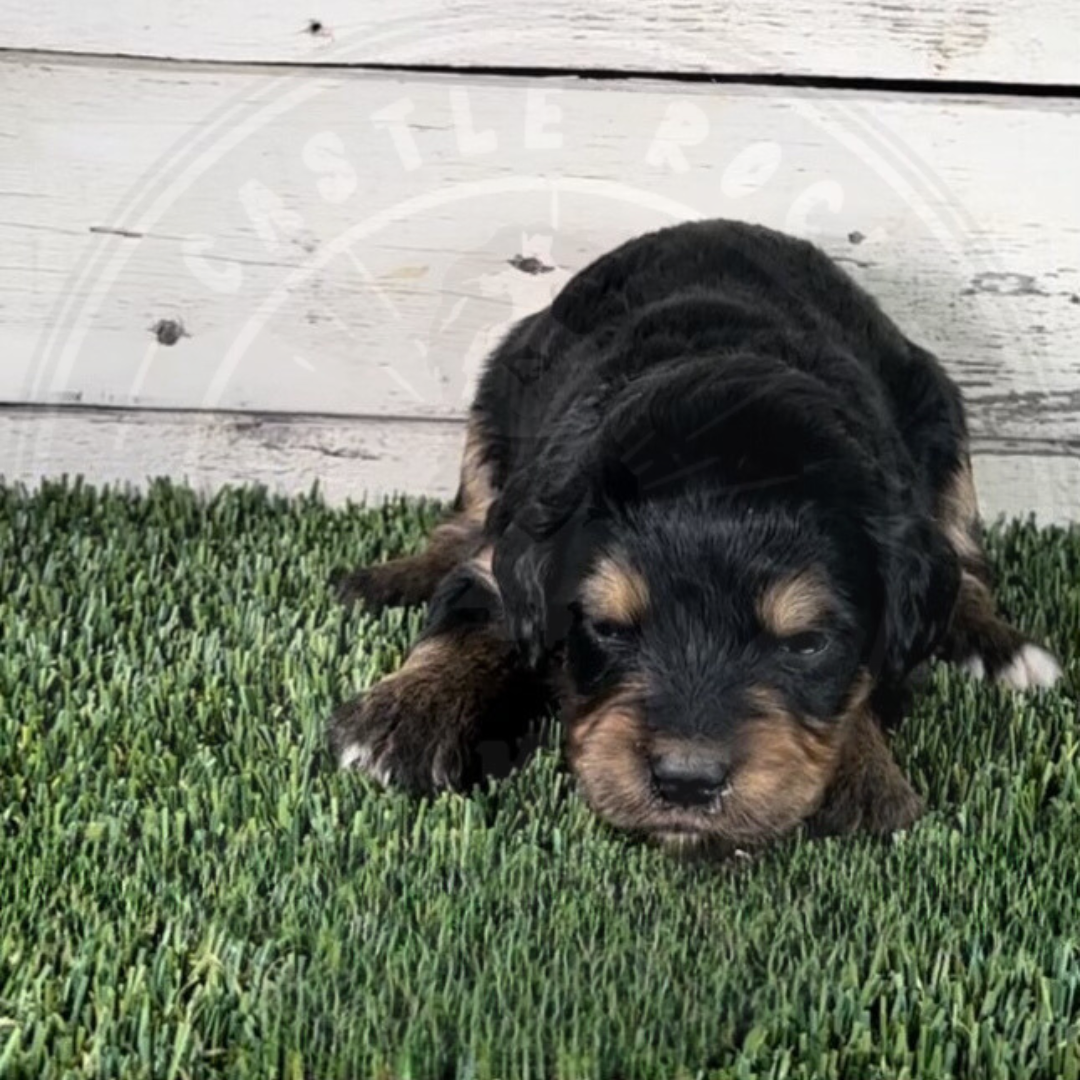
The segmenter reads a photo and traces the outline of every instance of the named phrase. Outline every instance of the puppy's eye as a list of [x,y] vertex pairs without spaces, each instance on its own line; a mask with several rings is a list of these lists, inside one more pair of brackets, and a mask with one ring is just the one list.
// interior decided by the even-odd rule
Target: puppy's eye
[[591,630],[595,637],[604,642],[619,643],[631,641],[635,634],[635,626],[610,620],[593,620],[589,624]]
[[808,631],[780,639],[779,645],[782,651],[793,656],[804,657],[811,657],[821,654],[829,647],[830,641],[826,634],[816,631]]

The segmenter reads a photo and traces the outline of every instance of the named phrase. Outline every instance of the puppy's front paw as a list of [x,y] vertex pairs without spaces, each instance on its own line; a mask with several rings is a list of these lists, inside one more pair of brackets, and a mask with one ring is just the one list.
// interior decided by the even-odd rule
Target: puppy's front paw
[[887,836],[910,828],[925,812],[925,801],[917,794],[905,778],[899,777],[875,793],[869,794],[864,803],[861,829],[876,836]]
[[810,834],[816,836],[841,835],[859,831],[882,837],[910,828],[925,812],[924,802],[915,792],[908,781],[896,770],[895,774],[874,778],[863,778],[864,782],[835,787],[829,794],[824,804],[808,823]]
[[360,770],[386,786],[396,785],[420,793],[459,787],[463,778],[470,749],[469,732],[471,726],[454,701],[437,698],[431,687],[403,672],[383,680],[365,694],[338,709],[330,720],[328,731],[330,745],[340,768]]
[[807,824],[813,835],[830,835],[862,831],[878,836],[886,836],[911,827],[924,813],[924,804],[894,759],[885,735],[876,719],[867,711],[855,716],[837,771],[820,807]]

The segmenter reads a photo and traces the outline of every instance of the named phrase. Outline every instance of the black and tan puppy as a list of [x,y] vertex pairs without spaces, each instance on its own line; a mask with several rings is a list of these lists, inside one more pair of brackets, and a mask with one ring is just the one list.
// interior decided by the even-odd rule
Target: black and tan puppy
[[719,221],[676,226],[629,242],[579,273],[548,309],[521,322],[491,357],[472,409],[455,511],[418,556],[356,571],[341,584],[345,595],[375,605],[431,601],[426,628],[402,667],[334,715],[329,734],[339,763],[423,792],[464,783],[481,733],[513,724],[554,696],[564,719],[569,762],[591,807],[611,823],[680,845],[708,838],[742,846],[769,839],[806,821],[817,832],[895,831],[917,818],[921,804],[891,756],[885,729],[899,718],[906,679],[914,667],[934,654],[1016,688],[1051,686],[1061,673],[1053,657],[1001,619],[995,610],[982,549],[960,395],[932,356],[906,338],[869,297],[814,246],[759,227]]

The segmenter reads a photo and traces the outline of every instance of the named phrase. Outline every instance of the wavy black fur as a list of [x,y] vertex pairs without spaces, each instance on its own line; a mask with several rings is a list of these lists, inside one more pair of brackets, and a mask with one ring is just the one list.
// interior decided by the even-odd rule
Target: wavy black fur
[[[599,542],[617,539],[641,563],[693,575],[704,593],[724,589],[729,575],[758,561],[824,560],[849,601],[860,638],[858,658],[878,675],[877,705],[882,714],[895,719],[902,680],[937,644],[956,599],[958,560],[934,521],[935,500],[960,464],[966,437],[960,394],[932,355],[906,338],[873,300],[815,246],[764,228],[724,221],[682,224],[633,240],[596,261],[570,281],[549,309],[521,322],[492,357],[473,407],[500,494],[491,508],[485,533],[496,541],[495,572],[512,630],[533,663],[539,663],[571,633],[573,580]],[[709,536],[724,537],[708,563]]]

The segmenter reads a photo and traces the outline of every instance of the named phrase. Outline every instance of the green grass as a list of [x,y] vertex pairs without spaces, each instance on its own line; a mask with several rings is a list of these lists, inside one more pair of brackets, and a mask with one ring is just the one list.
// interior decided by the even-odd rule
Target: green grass
[[[331,706],[397,663],[420,614],[393,610],[377,618],[336,608],[323,585],[332,566],[413,547],[436,508],[399,503],[383,509],[332,511],[313,499],[288,502],[241,490],[206,501],[166,484],[139,498],[74,486],[0,491],[0,1077],[350,1078],[789,1078],[1080,1077],[1080,762],[1076,700],[1070,691],[1027,698],[975,685],[942,668],[901,737],[899,751],[931,813],[899,842],[794,840],[736,869],[685,865],[606,830],[578,803],[553,751],[542,752],[524,772],[475,794],[420,803],[332,771],[322,751],[322,723]],[[1080,637],[1080,534],[1010,524],[991,537],[1007,612],[1071,660]]]

